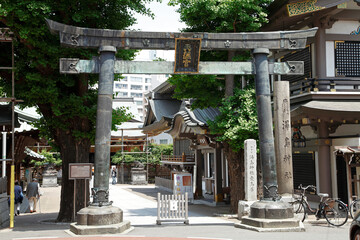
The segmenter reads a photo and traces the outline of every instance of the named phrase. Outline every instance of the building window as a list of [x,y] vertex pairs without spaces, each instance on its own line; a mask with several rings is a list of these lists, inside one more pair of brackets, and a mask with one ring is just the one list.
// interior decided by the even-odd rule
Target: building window
[[131,85],[130,88],[132,90],[142,90],[142,86],[140,85]]
[[131,96],[131,97],[138,98],[142,98],[143,94],[141,93],[133,93],[132,91]]
[[346,41],[335,41],[335,68],[336,76],[351,77],[356,77],[360,76],[360,42]]
[[149,88],[149,86],[145,86],[145,90],[148,90]]
[[135,101],[136,105],[140,106],[144,103],[142,101]]
[[126,92],[117,92],[116,95],[118,97],[128,97],[128,93]]
[[166,139],[160,139],[160,144],[168,144],[168,140]]
[[115,83],[115,89],[127,89],[128,88],[128,84]]
[[145,78],[145,83],[151,83],[151,78]]
[[131,82],[135,82],[142,83],[142,77],[130,77]]
[[116,81],[123,82],[127,82],[128,80],[126,76],[125,77],[120,75],[121,76],[119,76],[114,80]]

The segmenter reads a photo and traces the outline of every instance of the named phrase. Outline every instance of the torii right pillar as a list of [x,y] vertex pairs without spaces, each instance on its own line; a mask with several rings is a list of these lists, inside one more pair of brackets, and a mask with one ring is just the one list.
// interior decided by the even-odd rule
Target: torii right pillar
[[278,190],[275,151],[274,143],[272,114],[268,62],[269,49],[263,48],[258,48],[253,50],[253,54],[255,61],[256,76],[255,78],[256,98],[258,119],[259,131],[259,139],[260,157],[262,170],[263,188],[263,198],[259,201],[251,205],[250,210],[250,217],[242,217],[242,223],[235,226],[242,228],[259,231],[303,231],[304,227],[300,221],[294,218],[292,207],[289,203],[281,201],[278,195]]

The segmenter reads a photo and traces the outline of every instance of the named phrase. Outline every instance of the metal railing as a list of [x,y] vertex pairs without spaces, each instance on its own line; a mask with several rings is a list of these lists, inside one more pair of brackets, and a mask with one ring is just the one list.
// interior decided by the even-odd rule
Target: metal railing
[[354,79],[324,79],[308,78],[302,79],[304,80],[294,82],[290,82],[290,95],[295,95],[310,92],[360,92],[360,80]]

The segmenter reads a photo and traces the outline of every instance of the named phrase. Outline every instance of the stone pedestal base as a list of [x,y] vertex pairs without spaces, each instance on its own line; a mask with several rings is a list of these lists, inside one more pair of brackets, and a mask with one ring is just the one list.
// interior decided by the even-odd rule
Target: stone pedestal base
[[261,232],[295,232],[306,231],[302,222],[295,218],[283,219],[273,219],[253,218],[249,217],[245,216],[244,218],[243,216],[241,223],[235,223],[235,227]]
[[131,184],[134,185],[145,185],[147,184],[146,177],[146,171],[142,169],[143,170],[133,169],[131,171]]
[[280,201],[267,201],[264,200],[256,202],[250,206],[250,217],[253,218],[275,219],[284,219],[293,218],[294,214],[293,213],[293,209],[291,205],[289,203]]
[[245,216],[249,216],[250,214],[250,208],[253,203],[255,203],[255,201],[241,201],[241,199],[238,203],[238,219],[241,220],[241,218]]
[[89,225],[79,225],[76,223],[72,223],[70,226],[70,231],[78,235],[91,235],[110,234],[114,234],[121,233],[129,229],[130,229],[131,225],[130,226],[130,221],[124,221],[122,222],[117,224],[105,225],[87,226]]
[[121,209],[117,207],[111,206],[104,206],[100,207],[96,206],[90,206],[80,210],[77,214],[77,224],[80,225],[106,225],[115,224],[119,223],[123,221],[123,213]]
[[248,217],[245,216],[241,218],[241,224],[235,224],[235,227],[243,228],[260,232],[265,231],[303,231],[305,230],[302,223],[298,218],[294,218],[293,209],[289,203],[280,201],[267,201],[264,200],[253,203],[250,208],[250,216]]
[[281,197],[281,201],[284,202],[290,203],[295,201],[295,200],[292,194],[282,194]]
[[90,206],[80,210],[77,215],[77,223],[71,224],[70,231],[76,234],[80,235],[103,234],[120,233],[130,228],[130,221],[123,221],[123,213],[121,209],[117,207],[111,206],[104,206],[100,207],[96,206]]
[[43,187],[56,187],[58,186],[57,181],[57,174],[43,174],[42,188]]

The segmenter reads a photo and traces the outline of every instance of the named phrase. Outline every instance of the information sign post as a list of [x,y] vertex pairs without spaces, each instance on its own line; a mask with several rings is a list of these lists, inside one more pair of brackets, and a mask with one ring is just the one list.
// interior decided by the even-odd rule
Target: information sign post
[[92,178],[92,168],[93,164],[89,163],[70,163],[69,166],[69,178],[70,180],[74,180],[74,191],[73,206],[74,204],[73,211],[73,221],[75,221],[76,217],[76,207],[75,209],[76,203],[76,180],[79,179],[83,179],[85,180],[84,187],[84,207],[86,207],[87,206],[86,201],[86,197],[87,193],[86,189],[87,183],[86,179],[87,180]]

